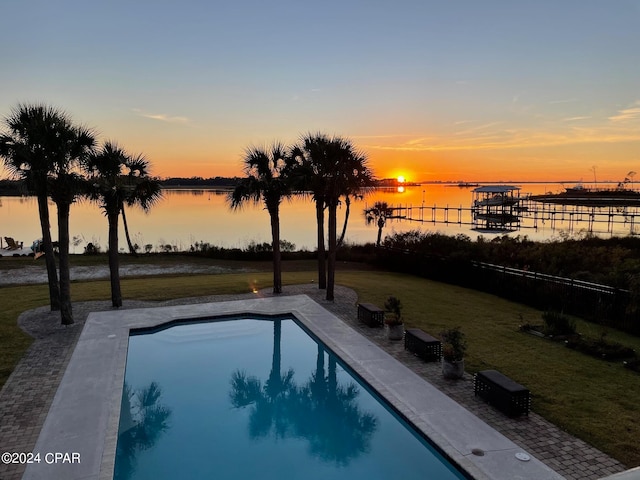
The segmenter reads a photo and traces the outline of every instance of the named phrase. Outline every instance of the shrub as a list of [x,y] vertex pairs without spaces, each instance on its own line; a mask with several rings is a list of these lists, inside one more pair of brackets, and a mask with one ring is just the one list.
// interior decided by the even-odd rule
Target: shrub
[[567,316],[561,313],[552,311],[547,311],[542,314],[542,318],[544,322],[544,333],[549,336],[566,335],[572,335],[576,333],[576,326],[575,321],[571,319]]
[[567,347],[574,349],[595,357],[610,360],[621,359],[635,357],[635,353],[633,349],[616,342],[611,342],[606,339],[606,331],[597,339],[583,337],[566,340]]
[[85,247],[83,252],[87,255],[96,255],[100,253],[100,246],[91,242],[89,242]]
[[443,344],[442,349],[443,359],[450,361],[458,361],[463,360],[467,345],[465,336],[463,332],[461,332],[460,327],[455,327],[444,331],[440,334]]
[[399,299],[393,296],[389,296],[384,305],[385,311],[389,312],[393,315],[386,318],[384,322],[391,326],[394,325],[400,325],[403,323],[401,311],[402,309],[402,305]]

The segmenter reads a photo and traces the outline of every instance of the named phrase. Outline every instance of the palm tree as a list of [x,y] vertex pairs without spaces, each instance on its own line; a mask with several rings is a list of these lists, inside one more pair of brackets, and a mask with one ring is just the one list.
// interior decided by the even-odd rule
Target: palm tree
[[282,293],[279,208],[283,198],[289,198],[292,194],[292,186],[291,173],[293,165],[293,160],[281,143],[275,142],[270,148],[250,147],[246,149],[244,161],[244,170],[246,175],[229,195],[228,200],[232,209],[240,209],[247,201],[257,205],[262,201],[270,216],[273,256],[273,294]]
[[315,134],[308,134],[302,138],[301,144],[292,148],[292,156],[298,161],[294,172],[296,190],[304,193],[309,192],[315,204],[316,213],[317,233],[318,279],[318,289],[326,289],[326,256],[325,243],[324,212],[326,208],[325,198],[326,194],[326,180],[328,167],[325,153],[330,140],[326,135],[319,133]]
[[28,189],[36,195],[37,199],[42,237],[42,248],[44,252],[48,278],[50,305],[52,311],[60,310],[60,296],[57,270],[50,230],[50,218],[48,206],[48,175],[51,163],[51,155],[55,151],[57,124],[66,123],[66,116],[55,108],[42,104],[18,104],[4,120],[7,130],[0,137],[0,156],[8,170],[13,176],[24,179]]
[[378,232],[376,246],[379,247],[381,242],[382,230],[386,223],[387,219],[393,215],[393,209],[385,201],[378,201],[370,208],[364,210],[365,219],[368,226],[373,223],[376,223],[378,227]]
[[[325,278],[324,271],[324,208],[328,209],[328,249],[326,275],[327,300],[334,300],[335,268],[337,245],[337,210],[342,198],[359,195],[373,185],[373,177],[366,164],[367,160],[364,154],[357,152],[349,140],[339,137],[330,137],[321,133],[316,134],[308,134],[302,139],[302,143],[295,150],[298,160],[297,174],[305,179],[302,183],[307,191],[311,192],[316,204],[316,211],[318,234],[318,258],[319,284],[321,288]],[[349,220],[347,215],[345,221]]]
[[80,169],[94,150],[96,141],[92,131],[86,127],[73,125],[69,120],[58,125],[57,133],[57,148],[51,157],[49,185],[49,194],[57,207],[58,217],[59,250],[60,300],[61,320],[63,325],[73,324],[69,255],[69,245],[70,241],[69,226],[70,207],[78,197],[86,193],[87,187],[86,179],[79,174]]
[[108,242],[108,252],[111,288],[112,307],[122,307],[122,298],[119,271],[118,242],[118,226],[120,213],[124,214],[124,205],[137,205],[147,212],[161,197],[161,191],[159,182],[148,175],[149,169],[149,163],[141,154],[133,158],[114,142],[106,141],[99,151],[90,156],[86,168],[91,178],[90,182],[92,185],[91,198],[98,203],[103,210],[107,218],[109,227]]
[[328,210],[328,248],[327,271],[327,291],[326,300],[334,300],[335,270],[337,247],[337,209],[340,203],[340,198],[347,195],[351,195],[367,190],[373,183],[373,177],[366,164],[367,160],[365,155],[356,151],[350,141],[336,136],[330,142],[326,153],[329,166],[329,174],[327,178],[326,197],[326,202]]
[[349,140],[338,138],[334,140],[331,156],[335,159],[335,175],[329,189],[327,199],[329,218],[329,229],[328,234],[329,244],[327,288],[327,300],[334,300],[335,269],[337,248],[337,207],[340,201],[340,197],[347,197],[351,195],[360,195],[370,189],[373,185],[373,176],[367,165],[367,158],[365,154],[356,150]]

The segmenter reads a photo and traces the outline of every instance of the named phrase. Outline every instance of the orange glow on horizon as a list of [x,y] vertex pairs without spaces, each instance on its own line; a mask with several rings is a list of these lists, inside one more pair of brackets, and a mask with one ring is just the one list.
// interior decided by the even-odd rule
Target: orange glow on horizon
[[[369,159],[369,166],[376,178],[396,178],[399,183],[444,181],[487,182],[495,181],[516,182],[539,181],[545,182],[582,181],[586,183],[594,181],[593,167],[596,166],[597,182],[614,182],[623,181],[629,171],[638,171],[637,155],[638,141],[625,144],[597,143],[540,147],[505,148],[468,150],[403,151],[379,148],[373,145],[363,146]],[[220,152],[214,152],[200,144],[194,151],[183,151],[178,155],[173,151],[155,148],[144,152],[152,166],[152,174],[161,177],[228,177],[243,176],[242,148],[229,147]]]

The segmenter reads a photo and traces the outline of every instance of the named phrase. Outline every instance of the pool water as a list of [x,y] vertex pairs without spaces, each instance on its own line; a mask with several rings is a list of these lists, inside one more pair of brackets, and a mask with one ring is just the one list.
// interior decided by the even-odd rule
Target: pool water
[[441,480],[466,478],[344,366],[339,359],[305,331],[291,318],[237,318],[197,323],[176,325],[166,329],[130,336],[114,475],[115,479],[279,479],[434,479]]

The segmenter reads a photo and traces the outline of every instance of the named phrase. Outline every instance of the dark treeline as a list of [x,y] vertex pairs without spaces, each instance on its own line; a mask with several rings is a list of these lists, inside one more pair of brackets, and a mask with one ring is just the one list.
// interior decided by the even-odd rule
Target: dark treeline
[[0,196],[23,196],[29,194],[27,186],[25,181],[21,180],[16,180],[2,179],[0,182]]
[[[238,177],[222,177],[221,176],[208,178],[198,177],[173,177],[160,180],[161,186],[165,188],[190,187],[197,187],[232,188],[236,186],[241,179]],[[31,195],[24,180],[0,179],[0,196],[22,196]]]
[[239,177],[223,177],[218,176],[209,178],[197,177],[173,177],[162,179],[161,182],[162,187],[234,187],[239,183],[240,179]]
[[632,237],[619,237],[607,238],[589,237],[577,239],[563,239],[544,241],[533,241],[524,236],[501,236],[490,239],[479,237],[477,241],[473,241],[466,235],[447,236],[439,233],[413,231],[386,236],[383,245],[388,248],[409,251],[423,255],[445,258],[452,262],[469,261],[485,262],[503,266],[607,285],[622,289],[631,289],[640,273],[640,238]]

